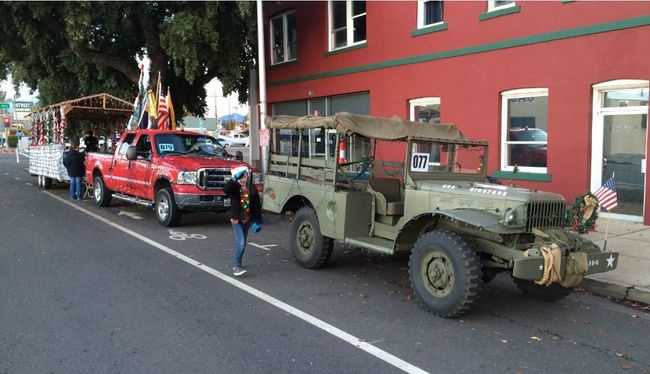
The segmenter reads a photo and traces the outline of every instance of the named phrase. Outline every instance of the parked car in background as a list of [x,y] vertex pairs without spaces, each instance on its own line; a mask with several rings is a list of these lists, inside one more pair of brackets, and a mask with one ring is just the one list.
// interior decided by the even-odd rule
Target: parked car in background
[[249,136],[245,134],[241,133],[236,133],[229,136],[222,136],[218,139],[224,139],[225,141],[229,141],[232,143],[231,146],[243,146],[247,147],[250,145],[249,140]]
[[[510,165],[542,167],[547,167],[547,144],[511,144],[511,154]],[[547,142],[547,134],[544,130],[537,128],[511,128],[509,131],[509,140],[512,141],[528,142],[539,141]]]
[[223,137],[218,137],[217,140],[224,148],[231,147],[233,144],[232,140],[229,140]]

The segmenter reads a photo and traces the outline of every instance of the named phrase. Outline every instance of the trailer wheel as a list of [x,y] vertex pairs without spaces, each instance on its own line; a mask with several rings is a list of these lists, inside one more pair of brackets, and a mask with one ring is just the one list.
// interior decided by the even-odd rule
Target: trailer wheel
[[182,214],[175,202],[174,197],[169,188],[163,187],[157,192],[155,200],[155,214],[158,221],[162,226],[169,227],[176,226],[180,221]]
[[112,192],[106,187],[102,177],[98,175],[94,177],[93,194],[93,198],[96,204],[101,207],[105,207],[110,205],[112,197]]
[[51,189],[52,185],[52,178],[44,176],[43,177],[42,183],[42,187],[44,190],[48,190]]
[[442,317],[457,317],[467,312],[478,299],[482,276],[480,264],[478,255],[462,237],[452,232],[445,230],[433,230],[421,236],[416,243],[412,251],[409,262],[409,271],[411,286],[421,307],[430,312]]
[[559,284],[554,283],[547,287],[543,285],[534,284],[534,281],[513,278],[516,285],[525,295],[535,299],[547,302],[554,302],[564,298],[573,292],[573,289],[564,287]]
[[291,249],[295,259],[300,266],[309,269],[317,269],[323,267],[327,262],[331,256],[333,247],[333,239],[323,236],[320,230],[319,220],[315,211],[309,207],[302,207],[296,212],[291,225],[290,237]]

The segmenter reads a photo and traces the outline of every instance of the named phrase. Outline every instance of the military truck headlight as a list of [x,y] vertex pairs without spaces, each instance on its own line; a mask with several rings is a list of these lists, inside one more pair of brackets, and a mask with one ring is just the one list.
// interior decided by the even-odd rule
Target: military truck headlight
[[195,171],[182,171],[178,173],[176,184],[196,184],[197,182],[197,174],[199,174]]
[[507,208],[504,214],[504,224],[508,225],[514,223],[516,218],[515,210],[512,208]]

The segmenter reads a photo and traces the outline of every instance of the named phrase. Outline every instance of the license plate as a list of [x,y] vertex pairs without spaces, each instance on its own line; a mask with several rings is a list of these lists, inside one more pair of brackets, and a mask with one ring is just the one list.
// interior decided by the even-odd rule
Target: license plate
[[231,204],[231,199],[229,198],[224,198],[223,202],[224,204],[224,206],[230,206]]

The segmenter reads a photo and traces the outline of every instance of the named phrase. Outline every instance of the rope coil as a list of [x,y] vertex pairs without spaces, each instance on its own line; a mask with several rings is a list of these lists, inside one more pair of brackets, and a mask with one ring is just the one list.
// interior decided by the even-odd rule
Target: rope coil
[[544,258],[544,273],[541,279],[533,282],[539,285],[549,286],[553,283],[560,282],[562,279],[561,274],[561,249],[554,243],[549,246],[542,246],[540,250]]

